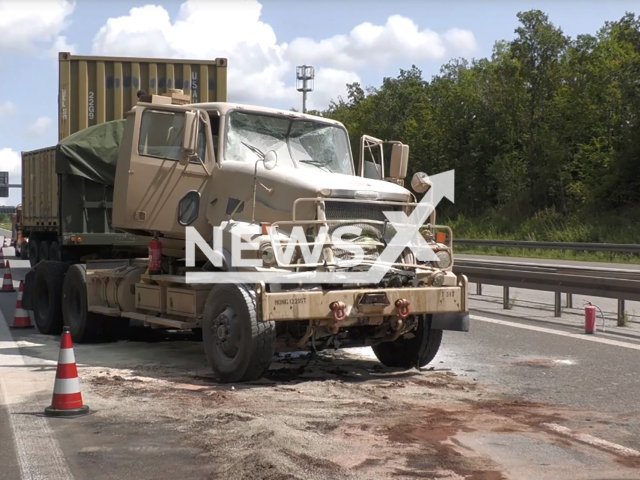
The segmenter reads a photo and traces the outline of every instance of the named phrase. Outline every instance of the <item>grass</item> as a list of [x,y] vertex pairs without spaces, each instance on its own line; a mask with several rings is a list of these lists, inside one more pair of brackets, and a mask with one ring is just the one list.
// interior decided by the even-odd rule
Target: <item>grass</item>
[[[514,212],[492,211],[476,218],[472,218],[461,215],[448,219],[438,219],[438,223],[449,225],[453,229],[454,238],[531,241],[605,243],[636,244],[640,239],[640,215],[637,210],[618,214],[562,215],[552,209],[539,212],[530,218],[519,217]],[[455,253],[533,258],[537,258],[632,264],[640,264],[640,255],[608,252],[586,252],[540,249],[455,246]]]
[[12,225],[11,223],[4,222],[0,222],[0,229],[3,229],[11,231]]

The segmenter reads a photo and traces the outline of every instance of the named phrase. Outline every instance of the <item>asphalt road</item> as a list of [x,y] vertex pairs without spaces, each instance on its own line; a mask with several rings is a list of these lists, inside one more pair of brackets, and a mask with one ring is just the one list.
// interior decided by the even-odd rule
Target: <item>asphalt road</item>
[[[543,405],[554,419],[555,409],[574,413],[562,416],[562,426],[626,448],[640,450],[640,329],[631,328],[616,334],[613,328],[595,335],[583,335],[579,315],[553,319],[551,310],[529,305],[514,308],[506,315],[494,307],[500,300],[486,295],[482,298],[471,296],[472,322],[470,333],[445,332],[442,347],[432,365],[438,370],[449,371],[515,401]],[[57,467],[63,472],[70,471],[77,478],[172,478],[166,472],[181,471],[182,478],[202,478],[197,461],[199,451],[170,449],[180,442],[175,431],[163,429],[161,417],[134,425],[125,421],[115,422],[104,420],[120,408],[116,405],[106,409],[105,417],[95,415],[72,421],[47,421],[54,444],[52,448],[62,451],[66,464]],[[12,387],[1,392],[4,396],[21,394],[31,402],[30,411],[38,411],[45,407],[50,397],[58,337],[45,337],[32,330],[14,333],[14,338],[20,342],[20,352],[32,368],[0,374]],[[196,345],[184,352],[178,344],[150,344],[141,349],[127,341],[109,346],[76,345],[77,358],[90,359],[90,363],[107,370],[118,361],[138,363],[159,354],[166,364],[178,359],[191,369],[202,364],[200,347]],[[530,444],[519,444],[517,439],[498,448],[495,439],[476,446],[478,450],[488,451],[497,462],[508,464],[518,455],[531,457],[533,471],[546,461],[569,469],[576,464],[577,453],[569,447],[557,452],[552,460],[544,458],[546,450],[531,452]],[[4,442],[0,452],[1,478],[20,480],[19,460],[15,448]],[[563,478],[639,478],[628,467],[594,465],[588,476]],[[12,438],[9,402],[5,400],[0,407],[0,438]],[[0,294],[0,307],[8,324],[12,322],[16,294]],[[13,280],[17,283],[29,269],[26,263],[11,259]],[[0,335],[0,370],[5,366],[9,344]],[[33,424],[33,440],[42,437],[43,424]],[[14,411],[11,415],[15,422],[27,419]],[[23,380],[27,391],[19,392],[14,389]]]
[[0,380],[0,439],[2,439],[0,451],[0,478],[7,479],[20,479],[20,469],[15,446],[13,430],[8,409],[5,403],[2,399],[5,398],[5,394],[1,379]]

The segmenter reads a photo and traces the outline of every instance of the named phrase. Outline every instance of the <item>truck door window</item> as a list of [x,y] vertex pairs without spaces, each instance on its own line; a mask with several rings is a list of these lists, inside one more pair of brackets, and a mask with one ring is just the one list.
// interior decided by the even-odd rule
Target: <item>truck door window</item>
[[[142,114],[138,152],[140,155],[160,158],[166,160],[179,160],[182,153],[182,143],[185,125],[185,117],[184,113],[178,112],[170,112],[155,110],[147,110]],[[204,162],[206,149],[206,136],[203,123],[201,123],[199,131],[198,146],[198,154]],[[192,163],[200,163],[196,160],[192,160]]]

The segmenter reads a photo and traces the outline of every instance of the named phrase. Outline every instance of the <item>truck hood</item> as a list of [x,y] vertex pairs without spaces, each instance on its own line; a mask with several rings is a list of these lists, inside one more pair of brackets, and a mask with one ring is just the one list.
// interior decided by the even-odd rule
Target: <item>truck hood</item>
[[358,198],[374,200],[412,201],[411,193],[403,187],[390,182],[354,176],[317,171],[310,169],[290,169],[294,172],[291,176],[292,183],[299,187],[316,193],[326,197],[349,198]]

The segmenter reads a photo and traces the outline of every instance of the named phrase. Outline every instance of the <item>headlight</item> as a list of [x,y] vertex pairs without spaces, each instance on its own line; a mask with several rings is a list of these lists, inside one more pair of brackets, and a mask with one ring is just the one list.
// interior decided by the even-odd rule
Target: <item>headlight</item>
[[436,254],[439,260],[438,260],[437,264],[439,268],[441,268],[445,269],[451,266],[452,262],[452,260],[451,255],[449,251],[438,251]]
[[273,249],[269,244],[261,249],[261,255],[263,266],[269,267],[273,266],[277,263]]

